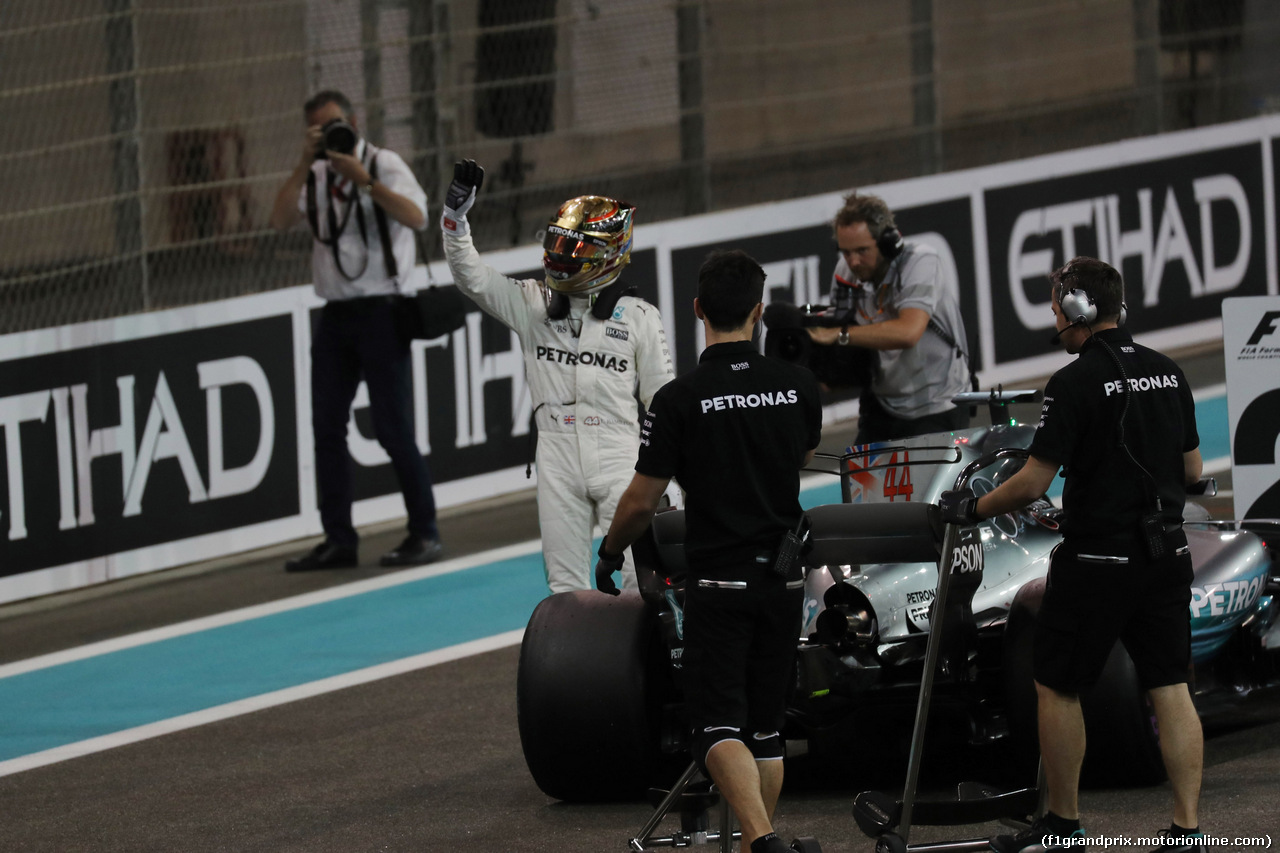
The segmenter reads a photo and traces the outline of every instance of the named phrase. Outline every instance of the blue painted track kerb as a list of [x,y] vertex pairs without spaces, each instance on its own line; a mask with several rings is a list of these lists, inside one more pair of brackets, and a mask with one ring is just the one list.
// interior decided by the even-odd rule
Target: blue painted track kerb
[[5,760],[427,652],[523,628],[535,605],[547,594],[540,553],[536,553],[168,639],[0,679],[0,761]]

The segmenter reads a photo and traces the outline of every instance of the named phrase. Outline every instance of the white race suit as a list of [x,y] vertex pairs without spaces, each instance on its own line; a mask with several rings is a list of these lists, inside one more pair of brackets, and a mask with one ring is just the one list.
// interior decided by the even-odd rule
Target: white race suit
[[[551,592],[593,588],[591,541],[596,524],[607,532],[621,496],[632,479],[639,446],[639,403],[647,408],[655,392],[674,377],[672,363],[659,313],[654,306],[635,296],[622,296],[606,320],[593,315],[588,297],[569,297],[570,315],[557,321],[547,315],[553,292],[537,279],[518,280],[503,275],[482,262],[470,236],[457,236],[444,231],[445,253],[456,285],[486,311],[516,333],[521,343],[538,433],[536,460],[538,473],[537,500],[547,582]],[[623,586],[636,587],[633,561],[628,549],[623,576]]]

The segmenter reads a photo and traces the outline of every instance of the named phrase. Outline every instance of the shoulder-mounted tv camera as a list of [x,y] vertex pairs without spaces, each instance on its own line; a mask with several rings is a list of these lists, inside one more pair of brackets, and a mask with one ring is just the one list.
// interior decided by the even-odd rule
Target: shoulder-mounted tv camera
[[833,389],[855,389],[871,385],[879,358],[875,350],[849,345],[817,345],[808,334],[808,328],[837,328],[852,325],[851,310],[821,305],[798,306],[784,303],[772,303],[765,308],[763,319],[766,328],[765,355],[809,368],[822,383]]

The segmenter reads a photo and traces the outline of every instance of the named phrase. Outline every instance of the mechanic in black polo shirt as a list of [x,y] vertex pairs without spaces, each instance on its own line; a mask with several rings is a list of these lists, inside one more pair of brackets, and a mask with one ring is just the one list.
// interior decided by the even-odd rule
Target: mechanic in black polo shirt
[[751,338],[762,313],[763,269],[743,251],[714,252],[701,267],[694,311],[704,324],[707,346],[696,368],[658,390],[644,421],[635,476],[622,498],[599,552],[597,583],[602,592],[618,593],[611,574],[621,568],[623,551],[646,529],[672,476],[686,492],[686,555],[690,568],[686,583],[683,666],[687,706],[694,729],[694,754],[734,811],[742,830],[742,847],[760,853],[789,850],[773,832],[771,821],[783,781],[781,728],[789,679],[801,626],[804,583],[797,554],[787,572],[781,543],[800,523],[799,470],[810,461],[821,436],[821,408],[817,380],[807,369],[761,355]]
[[990,846],[999,853],[1069,846],[1071,838],[1084,839],[1078,813],[1078,786],[1086,739],[1078,693],[1096,682],[1117,638],[1123,641],[1156,712],[1162,754],[1174,794],[1174,819],[1161,850],[1196,850],[1203,755],[1202,729],[1187,687],[1190,658],[1189,601],[1193,567],[1181,523],[1187,485],[1199,480],[1202,465],[1191,390],[1180,368],[1166,356],[1137,344],[1122,327],[1125,312],[1122,276],[1097,258],[1077,257],[1050,275],[1058,338],[1079,358],[1053,375],[1046,388],[1041,417],[1025,466],[999,488],[977,498],[968,490],[945,492],[939,499],[945,520],[966,525],[1020,509],[1046,492],[1060,465],[1064,470],[1062,543],[1054,552],[1033,642],[1042,762],[1047,776],[1047,814],[1024,834],[996,836]]

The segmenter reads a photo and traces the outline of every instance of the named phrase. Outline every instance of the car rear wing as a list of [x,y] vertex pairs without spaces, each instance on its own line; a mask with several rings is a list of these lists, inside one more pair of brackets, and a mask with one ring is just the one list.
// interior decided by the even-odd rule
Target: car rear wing
[[975,407],[983,403],[987,404],[992,424],[1013,422],[1006,412],[1009,405],[1015,403],[1037,403],[1042,401],[1042,394],[1039,390],[1025,389],[1004,391],[1002,384],[987,392],[975,391],[958,393],[952,397],[952,402],[958,406],[965,405],[970,407],[971,414],[975,414]]

